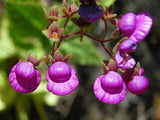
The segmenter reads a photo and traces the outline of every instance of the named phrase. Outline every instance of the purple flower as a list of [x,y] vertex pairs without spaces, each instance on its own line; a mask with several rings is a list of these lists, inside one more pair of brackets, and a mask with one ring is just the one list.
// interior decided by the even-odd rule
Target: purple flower
[[132,40],[129,39],[124,41],[120,44],[119,51],[116,53],[115,58],[116,62],[118,67],[124,69],[130,69],[134,67],[136,63],[135,60],[128,54],[136,50],[137,46],[137,43]]
[[48,82],[47,87],[48,91],[52,92],[52,93],[57,95],[62,96],[69,94],[74,90],[76,89],[79,83],[78,79],[76,75],[76,73],[74,69],[64,62],[58,61],[51,65],[47,73],[46,78]]
[[149,83],[146,77],[141,75],[136,75],[138,76],[134,76],[128,83],[127,86],[130,92],[134,94],[140,94],[144,92],[145,90],[146,92],[147,87],[148,89]]
[[152,26],[153,22],[151,16],[150,17],[149,13],[145,12],[143,12],[139,13],[138,15],[136,15],[133,13],[128,13],[123,16],[120,21],[119,26],[121,31],[124,35],[125,36],[130,38],[128,39],[134,40],[132,41],[138,42],[142,41],[148,34]]
[[99,6],[93,1],[89,0],[91,1],[87,0],[89,1],[82,0],[82,3],[79,8],[78,12],[80,16],[80,18],[84,19],[86,22],[91,23],[96,22],[100,19],[102,18],[103,14],[103,9]]
[[123,78],[117,73],[113,71],[109,71],[107,74],[99,76],[96,80],[95,79],[94,85],[93,87],[95,96],[101,101],[107,104],[117,104],[124,100],[126,96],[126,87],[124,81],[123,83]]
[[116,53],[115,58],[116,62],[118,67],[124,69],[130,69],[134,67],[136,63],[134,59],[127,53],[121,53],[120,51]]
[[120,46],[120,51],[123,53],[127,53],[134,52],[135,51],[137,47],[137,43],[132,40],[128,39],[128,40],[123,41]]
[[32,92],[37,88],[41,81],[41,77],[40,72],[36,69],[35,68],[33,64],[29,62],[20,62],[15,65],[14,66],[11,70],[11,71],[9,75],[9,80],[12,87],[15,91],[22,93],[28,93]]

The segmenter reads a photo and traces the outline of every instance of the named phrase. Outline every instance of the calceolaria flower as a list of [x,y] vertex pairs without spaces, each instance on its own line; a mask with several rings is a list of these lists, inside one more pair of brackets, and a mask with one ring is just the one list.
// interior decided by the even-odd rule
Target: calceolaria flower
[[135,67],[133,74],[131,71],[126,71],[123,75],[124,80],[129,91],[132,93],[138,95],[136,94],[140,94],[146,91],[149,85],[149,82],[147,78],[143,75],[144,73],[144,69],[142,68],[139,67],[141,66],[136,65],[136,69]]
[[149,85],[149,83],[146,77],[141,75],[136,75],[138,76],[133,76],[131,80],[128,82],[127,87],[131,93],[136,94],[140,94],[147,90],[147,89]]
[[36,69],[32,63],[28,62],[18,62],[11,70],[11,71],[9,75],[9,80],[12,88],[16,91],[22,93],[30,93],[32,92],[37,88],[41,81],[41,76],[39,70]]
[[71,93],[72,91],[76,89],[79,83],[78,78],[77,78],[75,70],[66,63],[61,61],[60,61],[53,63],[50,67],[48,71],[46,77],[47,82],[48,80],[47,87],[48,91],[52,92],[54,94],[61,96],[67,95]]
[[115,56],[115,59],[118,67],[124,69],[131,69],[135,66],[136,62],[135,62],[134,58],[130,57],[132,56],[127,53],[122,53],[119,51],[118,51]]
[[124,41],[120,44],[120,51],[123,53],[130,53],[135,51],[137,47],[137,43],[132,40],[129,39]]
[[91,23],[97,22],[98,20],[102,18],[104,13],[102,8],[96,4],[96,2],[92,0],[81,0],[81,4],[82,3],[79,8],[78,12],[80,16],[80,18],[84,19],[86,22]]
[[126,96],[126,86],[121,75],[114,71],[109,71],[107,74],[99,76],[95,81],[94,84],[94,93],[97,98],[104,103],[109,104],[117,104],[124,100]]
[[129,39],[127,40],[126,40],[121,43],[120,44],[119,51],[116,53],[115,58],[116,62],[118,67],[124,69],[131,69],[135,66],[136,62],[135,62],[134,58],[131,57],[130,53],[135,51],[137,47],[137,43],[134,41]]
[[136,15],[133,13],[128,13],[123,16],[120,21],[119,26],[119,27],[121,31],[124,35],[125,36],[130,38],[128,39],[134,40],[132,41],[138,42],[142,41],[148,34],[152,26],[153,22],[151,16],[150,17],[149,13],[145,12],[142,12]]
[[55,23],[54,23],[50,25],[47,30],[43,30],[42,32],[50,39],[54,41],[59,41],[60,38],[63,32],[63,28],[61,29],[59,29],[58,25]]

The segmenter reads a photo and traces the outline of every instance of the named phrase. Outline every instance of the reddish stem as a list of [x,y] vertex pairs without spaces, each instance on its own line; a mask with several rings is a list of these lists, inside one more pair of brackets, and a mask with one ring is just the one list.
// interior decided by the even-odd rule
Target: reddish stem
[[61,38],[58,44],[54,50],[54,53],[57,49],[58,51],[59,46],[60,48],[61,43],[63,40],[64,39],[68,37],[71,37],[80,33],[79,30],[78,32],[66,35],[67,36],[61,36]]
[[74,36],[75,35],[80,34],[80,31],[77,31],[79,32],[69,34],[64,36],[63,35],[63,39]]
[[50,25],[51,25],[53,21],[49,21],[51,22],[47,25],[46,29],[48,29]]
[[115,38],[107,39],[109,40],[105,40],[102,42],[108,42],[112,41],[116,39],[116,36]]
[[103,41],[92,36],[86,33],[84,33],[82,34],[100,43],[104,42]]
[[59,42],[58,43],[58,44],[54,50],[53,56],[54,54],[58,49],[59,48],[62,41],[63,41],[63,37],[61,35],[61,38]]
[[102,40],[104,40],[107,34],[107,21],[103,19],[104,20],[105,30]]
[[107,40],[103,41],[93,37],[93,36],[90,35],[86,33],[83,33],[84,35],[92,39],[93,40],[94,40],[100,43],[104,49],[113,60],[116,60],[114,58],[107,48],[105,47],[104,42],[106,42],[112,40],[112,39]]
[[104,49],[113,60],[115,60],[115,59],[109,51],[105,46],[104,43],[101,43],[101,44]]
[[68,16],[63,27],[65,29],[66,26],[69,20],[69,18]]
[[[53,56],[56,51],[57,51],[60,46],[60,45],[64,38],[63,37],[62,35],[60,38],[60,40],[57,46],[56,47],[55,49],[55,42],[53,42],[51,55]],[[69,20],[69,18],[68,16],[64,24],[63,28],[65,29],[66,26]]]
[[52,55],[50,56],[53,56],[55,51],[54,49],[55,47],[55,43],[57,42],[53,42],[52,46],[52,50],[50,54]]
[[81,28],[80,31],[80,41],[84,40],[83,39],[84,28]]

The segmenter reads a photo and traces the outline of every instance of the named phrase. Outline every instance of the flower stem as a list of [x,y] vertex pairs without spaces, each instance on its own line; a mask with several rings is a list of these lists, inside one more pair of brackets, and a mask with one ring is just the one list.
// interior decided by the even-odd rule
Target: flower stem
[[54,56],[54,51],[55,53],[54,47],[55,49],[55,43],[57,42],[53,42],[52,46],[52,50],[50,54],[52,56]]
[[115,38],[107,39],[109,40],[105,40],[102,42],[108,42],[112,41],[116,39],[116,36]]
[[69,20],[69,18],[68,16],[64,24],[63,28],[65,29],[66,26]]
[[107,48],[105,47],[104,42],[106,42],[116,39],[114,38],[108,40],[104,40],[104,41],[96,38],[86,33],[83,33],[84,35],[92,39],[93,40],[97,41],[98,42],[102,45],[103,48],[112,59],[115,60],[114,58]]
[[[55,49],[55,42],[53,42],[51,55],[54,56],[54,54],[58,49],[60,46],[60,45],[64,38],[63,35],[60,37],[60,39]],[[69,20],[69,18],[68,16],[64,24],[63,29],[65,29]]]
[[83,39],[84,28],[81,28],[80,31],[80,41],[84,40]]
[[90,38],[95,41],[99,42],[100,43],[104,42],[103,41],[92,36],[86,33],[84,33],[82,34]]
[[104,20],[105,30],[102,40],[104,41],[105,38],[107,34],[107,22],[108,21]]
[[79,30],[78,32],[69,34],[64,36],[63,35],[63,39],[74,36],[81,33],[80,32]]
[[109,51],[105,46],[104,43],[101,43],[101,44],[104,49],[113,60],[115,60],[115,59]]

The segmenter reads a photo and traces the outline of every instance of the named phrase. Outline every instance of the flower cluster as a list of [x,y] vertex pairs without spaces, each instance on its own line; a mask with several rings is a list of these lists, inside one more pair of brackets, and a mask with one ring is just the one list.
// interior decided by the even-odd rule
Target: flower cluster
[[[48,91],[52,92],[54,94],[61,96],[67,95],[71,93],[72,91],[76,89],[79,83],[75,70],[70,66],[67,64],[65,60],[69,59],[70,56],[66,56],[66,57],[63,61],[61,54],[57,54],[55,57],[55,60],[51,66],[50,66],[46,75],[46,79],[48,83],[47,86]],[[40,70],[35,69],[36,65],[34,65],[34,61],[35,61],[32,56],[29,56],[28,58],[28,62],[18,62],[12,69],[9,75],[9,80],[13,89],[18,92],[23,93],[30,93],[34,91],[39,85],[41,81],[41,75],[39,71]],[[60,59],[58,58],[61,57]]]
[[119,70],[123,70],[125,72],[121,72],[121,75],[120,75],[114,71],[108,71],[103,75],[99,76],[96,80],[94,84],[94,93],[98,99],[105,103],[110,104],[116,104],[120,102],[125,99],[126,93],[126,86],[130,92],[134,94],[140,94],[144,92],[148,87],[149,83],[147,79],[143,74],[144,71],[142,67],[141,69],[138,63],[136,67],[135,68],[136,62],[131,56],[130,53],[135,51],[137,47],[137,43],[143,40],[148,34],[151,28],[152,24],[152,19],[151,17],[148,13],[144,12],[137,15],[133,13],[128,13],[123,16],[119,22],[119,26],[120,32],[122,32],[126,38],[127,39],[122,39],[116,46],[114,52],[116,52],[114,58],[116,62],[117,63],[115,63]]
[[117,66],[116,63],[111,60],[106,66],[104,63],[104,75],[101,75],[95,80],[94,85],[94,93],[97,98],[101,101],[107,104],[117,104],[124,100],[126,96],[127,92],[127,88],[132,93],[137,95],[142,93],[148,89],[149,83],[147,79],[143,74],[144,73],[144,69],[140,67],[139,62],[134,69],[123,69],[123,72],[121,72],[121,74],[116,71],[118,70],[122,70],[122,69]]
[[[146,12],[142,12],[138,14],[130,13],[125,14],[121,19],[117,19],[115,14],[113,12],[113,8],[112,6],[104,8],[95,0],[80,0],[80,5],[79,7],[74,3],[68,5],[64,0],[63,5],[61,10],[63,15],[59,15],[59,11],[57,8],[53,8],[46,14],[46,18],[50,22],[46,28],[43,32],[45,36],[52,40],[52,49],[50,53],[42,58],[43,59],[38,59],[32,55],[30,53],[27,58],[27,62],[21,61],[14,65],[9,75],[9,81],[13,89],[18,92],[23,93],[30,93],[37,89],[41,81],[41,76],[40,71],[36,68],[43,60],[49,68],[46,74],[46,80],[47,84],[46,87],[48,91],[60,96],[68,95],[78,87],[79,83],[78,79],[76,75],[76,71],[68,63],[69,59],[70,61],[71,53],[63,57],[59,50],[63,40],[76,35],[80,35],[80,42],[83,38],[83,35],[97,42],[102,46],[106,53],[110,55],[111,59],[102,61],[104,74],[98,76],[94,83],[93,88],[94,93],[97,98],[104,103],[109,104],[117,104],[124,100],[127,94],[127,89],[132,93],[137,95],[142,93],[148,89],[149,83],[147,79],[144,75],[144,69],[140,67],[140,64],[132,57],[130,53],[134,52],[137,48],[137,44],[145,38],[148,34],[151,28],[153,22],[151,16]],[[104,23],[104,28],[105,26],[104,34],[101,39],[97,38],[86,33],[84,29],[87,29],[91,24],[99,21],[101,19]],[[79,31],[72,33],[66,35],[64,32],[70,19],[74,23],[79,27]],[[108,20],[117,27],[112,34],[112,38],[105,40],[107,33],[107,22]],[[113,51],[112,55],[106,47],[104,43],[115,40],[117,37],[122,39],[114,46]],[[66,18],[62,26],[62,22],[58,22],[60,19],[63,20]],[[61,25],[58,24],[61,23]]]
[[130,69],[134,67],[136,63],[135,64],[135,60],[128,54],[136,50],[137,44],[139,42],[143,40],[148,34],[151,28],[152,24],[152,19],[149,13],[143,12],[136,15],[133,13],[128,13],[124,15],[121,19],[119,23],[119,27],[120,31],[124,34],[124,36],[128,37],[128,40],[124,41],[120,44],[119,50],[115,56],[116,61],[118,66],[123,69]]

